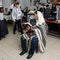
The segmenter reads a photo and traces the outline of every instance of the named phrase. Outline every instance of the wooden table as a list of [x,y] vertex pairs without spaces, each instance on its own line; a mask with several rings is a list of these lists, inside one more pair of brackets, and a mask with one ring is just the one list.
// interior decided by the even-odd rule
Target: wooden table
[[48,25],[49,29],[49,33],[55,35],[60,36],[60,21],[59,23],[56,19],[55,21],[53,20],[45,19],[45,20]]
[[58,20],[53,21],[55,20],[51,20],[45,19],[46,22],[51,23],[60,24],[60,22],[56,21]]

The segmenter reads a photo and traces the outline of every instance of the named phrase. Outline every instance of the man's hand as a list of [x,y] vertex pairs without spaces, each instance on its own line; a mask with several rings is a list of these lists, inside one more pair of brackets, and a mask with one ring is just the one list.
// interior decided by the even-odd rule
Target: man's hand
[[15,22],[16,22],[16,19],[12,20]]

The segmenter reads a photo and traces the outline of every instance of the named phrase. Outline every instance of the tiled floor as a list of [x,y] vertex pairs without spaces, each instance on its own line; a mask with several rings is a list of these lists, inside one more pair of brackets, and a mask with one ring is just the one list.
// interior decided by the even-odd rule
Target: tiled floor
[[[5,37],[7,38],[3,38],[0,42],[0,60],[28,60],[26,58],[28,54],[27,52],[25,55],[21,56],[18,54],[21,52],[20,41],[20,33],[16,32],[16,35],[13,35],[12,32],[12,28],[13,27],[9,26],[9,34]],[[47,45],[46,52],[43,54],[40,53],[36,54],[36,52],[32,59],[29,60],[60,60],[60,38],[52,36],[49,35],[47,38]]]

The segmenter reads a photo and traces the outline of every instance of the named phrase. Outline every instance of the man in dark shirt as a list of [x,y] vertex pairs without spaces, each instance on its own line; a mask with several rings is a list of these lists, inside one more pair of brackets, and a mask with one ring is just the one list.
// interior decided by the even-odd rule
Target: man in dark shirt
[[38,2],[36,2],[35,5],[37,9],[37,11],[43,12],[43,10],[41,6],[40,8],[40,3]]

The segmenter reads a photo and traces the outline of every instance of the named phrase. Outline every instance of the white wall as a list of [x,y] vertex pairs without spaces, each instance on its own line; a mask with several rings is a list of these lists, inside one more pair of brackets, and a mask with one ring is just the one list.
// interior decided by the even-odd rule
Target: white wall
[[0,8],[2,5],[2,0],[0,0]]
[[3,4],[4,8],[6,8],[10,9],[11,3],[12,5],[11,0],[3,0]]
[[26,7],[27,5],[30,9],[30,1],[28,0],[26,0]]
[[23,10],[24,8],[24,7],[28,6],[30,9],[30,5],[29,0],[16,0],[19,1],[22,8]]
[[[28,9],[33,9],[34,6],[32,5],[34,4],[33,1],[35,0],[32,0],[31,7],[30,4],[30,0],[17,0],[19,1],[22,8],[22,9],[27,6],[30,8]],[[10,8],[11,4],[12,4],[13,0],[3,0],[3,6],[6,8]],[[46,0],[39,0],[43,3],[46,3],[48,1]],[[1,1],[2,0],[0,0],[0,1]]]

